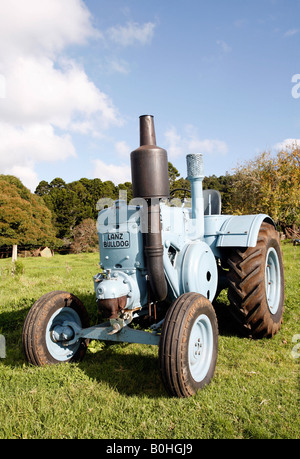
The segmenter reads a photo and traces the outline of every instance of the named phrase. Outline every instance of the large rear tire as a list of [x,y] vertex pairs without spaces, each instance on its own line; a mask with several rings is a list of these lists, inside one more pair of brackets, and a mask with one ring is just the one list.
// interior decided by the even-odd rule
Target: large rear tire
[[208,299],[201,295],[196,293],[186,293],[177,298],[168,310],[163,324],[159,347],[159,358],[162,380],[167,391],[170,395],[180,397],[188,397],[193,395],[211,381],[215,370],[218,348],[218,328],[217,319],[212,305]]
[[229,280],[228,296],[230,303],[229,310],[235,319],[241,330],[250,337],[255,338],[272,337],[280,329],[282,322],[284,298],[284,274],[281,248],[278,234],[274,226],[264,221],[260,228],[256,247],[242,248],[236,248],[232,250],[228,257],[227,262],[229,267],[228,282]]
[[54,291],[44,295],[36,301],[30,310],[27,316],[23,327],[22,338],[23,349],[28,362],[34,365],[40,366],[48,364],[54,364],[82,360],[85,355],[89,340],[81,339],[70,345],[63,342],[56,342],[52,336],[52,331],[55,326],[61,325],[66,321],[73,321],[80,327],[85,328],[89,327],[89,320],[87,312],[83,304],[77,297],[70,293],[61,291]]

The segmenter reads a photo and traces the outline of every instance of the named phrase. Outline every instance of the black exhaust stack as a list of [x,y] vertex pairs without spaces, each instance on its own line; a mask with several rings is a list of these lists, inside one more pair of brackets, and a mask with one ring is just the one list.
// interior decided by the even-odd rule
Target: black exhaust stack
[[163,249],[161,233],[160,212],[160,199],[169,197],[168,159],[166,150],[161,148],[156,145],[156,140],[153,116],[149,115],[144,115],[140,117],[140,147],[135,150],[131,154],[131,166],[133,193],[133,198],[142,198],[147,201],[148,223],[148,229],[145,235],[145,252],[151,288],[154,301],[162,301],[166,298],[168,289],[163,266]]

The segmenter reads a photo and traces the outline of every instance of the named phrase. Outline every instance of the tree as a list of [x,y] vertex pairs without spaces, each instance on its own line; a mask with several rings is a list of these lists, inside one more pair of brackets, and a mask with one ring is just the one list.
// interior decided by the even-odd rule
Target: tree
[[47,207],[41,197],[33,194],[24,186],[20,180],[13,176],[7,175],[0,175],[0,246],[17,244],[22,245],[52,245],[57,243],[55,236],[55,231],[52,224],[52,217],[51,212]]
[[66,184],[64,180],[58,177],[48,183],[42,180],[34,192],[43,197],[44,202],[51,211],[53,216],[52,220],[53,224],[56,229],[56,236],[61,239],[66,238],[70,238],[72,233],[73,228],[81,222],[85,218],[93,217],[94,215],[88,204],[88,197],[89,195],[83,183],[76,181],[69,184]]
[[98,250],[98,243],[99,243],[96,226],[96,222],[90,218],[84,220],[77,226],[73,229],[72,233],[73,237],[73,241],[70,247],[72,253],[91,252]]
[[240,214],[265,213],[271,216],[277,225],[283,228],[294,224],[300,226],[300,150],[297,145],[292,145],[288,148],[280,151],[274,156],[269,152],[264,152],[254,159],[236,168],[231,188],[231,199],[229,206],[232,213]]
[[121,194],[122,197],[122,192],[125,192],[127,197],[127,203],[129,203],[133,198],[133,193],[132,186],[131,182],[126,182],[123,184],[119,184],[116,191],[117,191],[118,199]]
[[[44,180],[40,182],[36,189],[35,193],[42,196],[47,206],[51,210],[53,217],[53,223],[56,229],[57,237],[61,239],[71,239],[73,229],[86,219],[97,219],[98,212],[104,204],[104,198],[106,199],[107,205],[111,205],[111,201],[117,200],[121,196],[127,194],[127,204],[132,200],[132,184],[129,182],[122,183],[116,186],[112,181],[107,181],[103,182],[98,178],[92,179],[84,178],[67,184],[63,179],[57,177],[49,183]],[[204,179],[204,187],[219,189],[222,195],[223,207],[226,202],[228,187],[228,175],[217,178],[216,176],[209,177]],[[181,177],[176,167],[170,162],[168,162],[168,170],[170,186],[171,191],[178,188],[190,189],[190,181]],[[185,195],[190,196],[183,191],[177,191],[171,197],[182,199]],[[100,207],[96,204],[100,201]]]
[[42,180],[37,187],[35,191],[35,194],[42,196],[46,195],[50,193],[51,187],[46,180]]
[[170,162],[168,162],[168,171],[170,188],[171,190],[174,189],[174,186],[179,176],[180,178],[180,174],[173,164]]

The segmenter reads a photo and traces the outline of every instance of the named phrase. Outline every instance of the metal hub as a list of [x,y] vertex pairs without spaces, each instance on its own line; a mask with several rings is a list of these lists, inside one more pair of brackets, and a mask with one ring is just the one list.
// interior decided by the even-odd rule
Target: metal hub
[[198,359],[200,357],[202,348],[202,344],[200,340],[200,338],[198,338],[197,342],[195,342],[194,346],[193,355],[194,359]]
[[63,341],[67,341],[71,340],[74,336],[74,332],[72,328],[69,326],[56,325],[51,331],[50,334],[52,340],[56,343]]
[[205,377],[209,369],[211,362],[213,351],[213,332],[210,320],[207,315],[201,314],[196,320],[192,328],[189,341],[189,367],[192,377],[198,382],[202,381]]
[[213,301],[216,293],[218,281],[218,273],[216,261],[211,248],[205,243],[201,241],[198,241],[193,243],[189,244],[185,253],[182,268],[182,273],[181,277],[182,283],[182,288],[184,293],[191,292],[195,292],[200,293],[211,301]]
[[71,308],[65,307],[56,311],[56,313],[52,315],[47,325],[46,334],[46,343],[48,351],[56,360],[65,361],[72,357],[80,346],[80,342],[74,338],[75,334],[73,328],[67,325],[66,322],[73,322],[81,328],[81,321],[76,311]]

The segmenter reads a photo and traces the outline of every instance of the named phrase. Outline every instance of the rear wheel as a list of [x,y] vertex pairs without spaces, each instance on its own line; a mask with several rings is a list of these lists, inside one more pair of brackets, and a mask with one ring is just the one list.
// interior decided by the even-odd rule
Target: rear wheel
[[241,328],[250,336],[254,338],[271,337],[280,329],[282,322],[284,295],[284,276],[282,255],[279,238],[274,226],[266,222],[263,222],[260,229],[256,247],[242,248],[233,249],[227,260],[229,267],[228,281],[229,279],[228,297],[230,301],[230,311]]
[[193,395],[211,381],[216,365],[218,345],[218,328],[216,316],[212,305],[208,299],[201,295],[196,293],[187,293],[180,296],[171,306],[167,312],[163,326],[162,331],[159,348],[159,355],[160,369],[163,382],[169,394],[178,397],[187,397]]
[[61,327],[62,334],[64,330],[63,325],[65,321],[70,322],[75,322],[80,328],[87,328],[89,325],[89,319],[85,308],[80,300],[71,293],[59,291],[55,291],[44,295],[34,303],[27,316],[23,327],[22,340],[23,348],[27,361],[32,364],[42,366],[42,365],[81,360],[85,354],[89,340],[81,339],[70,345],[62,340],[55,340],[53,332],[54,328]]

